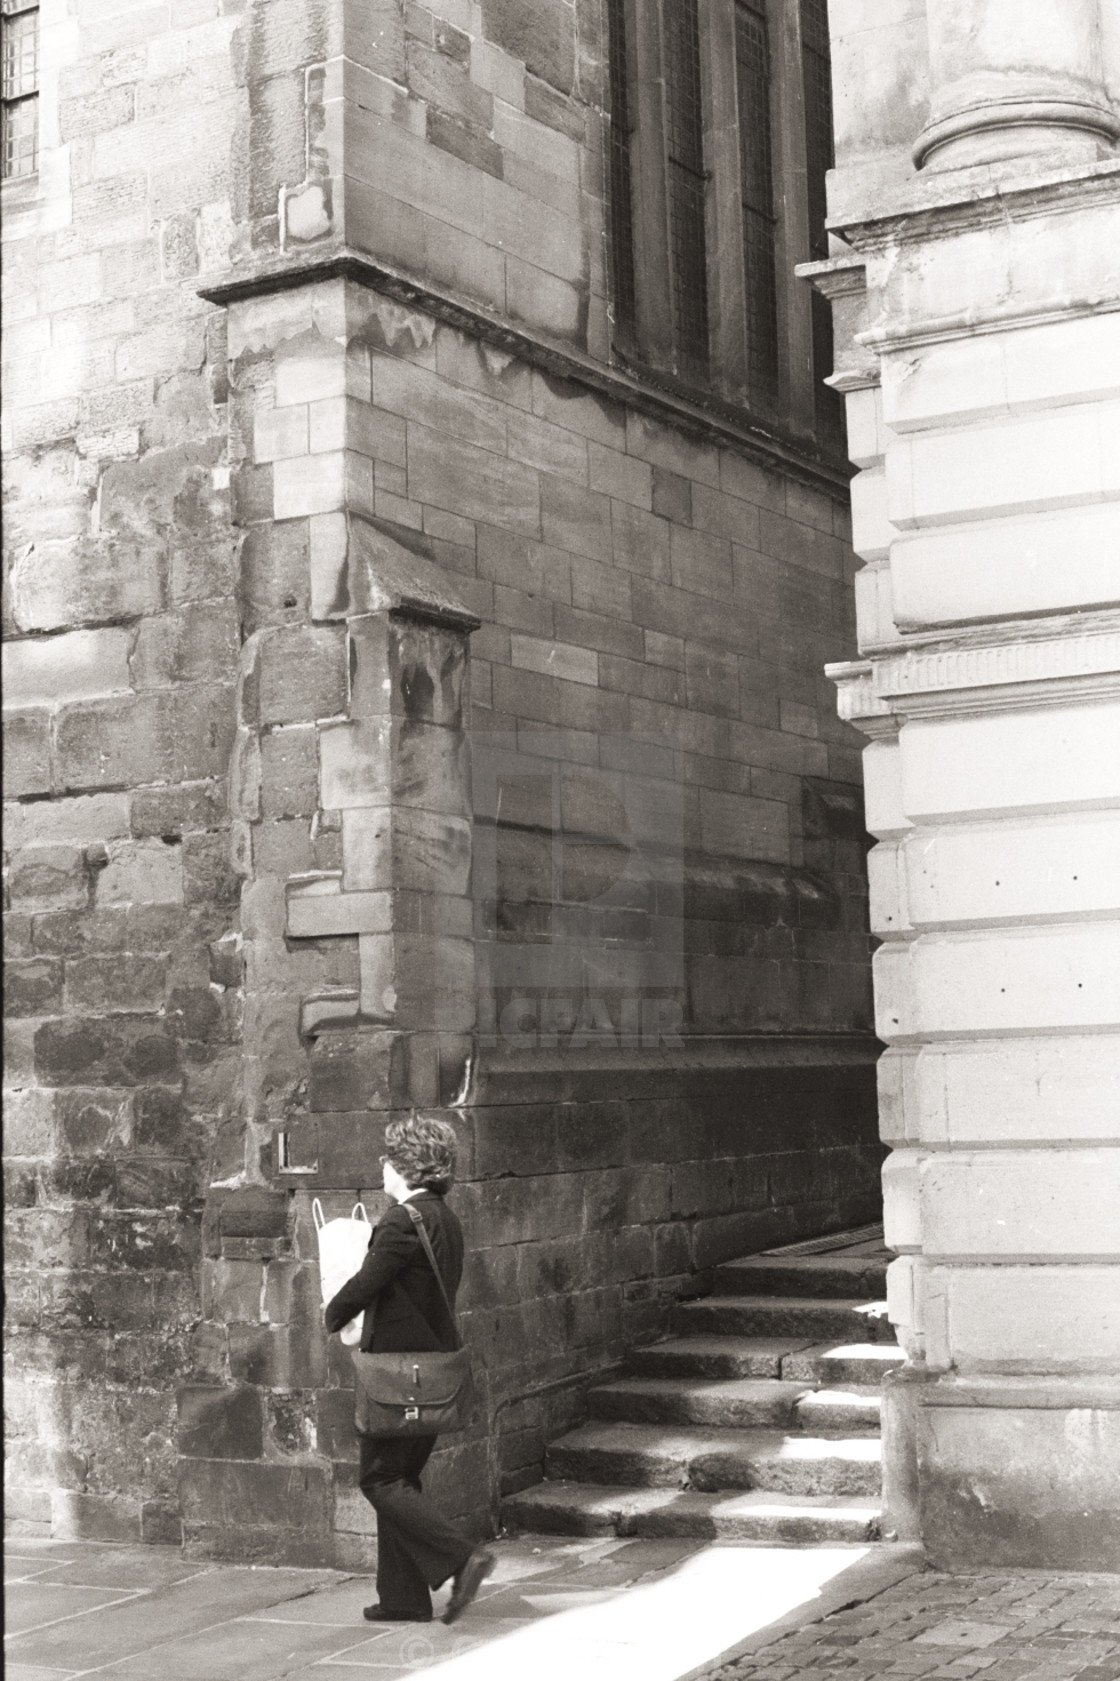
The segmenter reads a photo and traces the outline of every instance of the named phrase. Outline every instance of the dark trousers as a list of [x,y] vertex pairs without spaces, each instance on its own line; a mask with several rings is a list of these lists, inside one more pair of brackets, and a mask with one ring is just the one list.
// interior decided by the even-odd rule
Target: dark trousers
[[378,1604],[397,1615],[424,1617],[431,1615],[430,1588],[439,1586],[461,1568],[473,1549],[465,1532],[442,1514],[437,1506],[421,1491],[421,1473],[435,1445],[436,1437],[378,1437],[360,1434],[359,1487],[376,1512],[378,1551],[377,1580]]

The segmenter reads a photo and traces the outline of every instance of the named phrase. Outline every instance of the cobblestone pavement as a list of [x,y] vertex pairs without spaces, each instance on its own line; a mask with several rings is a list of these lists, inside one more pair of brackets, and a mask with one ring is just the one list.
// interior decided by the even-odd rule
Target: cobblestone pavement
[[882,1681],[886,1676],[930,1681],[1120,1681],[1120,1576],[1029,1573],[953,1576],[927,1571],[910,1577],[872,1599],[803,1628],[711,1673],[708,1681],[806,1681],[835,1676],[838,1681]]

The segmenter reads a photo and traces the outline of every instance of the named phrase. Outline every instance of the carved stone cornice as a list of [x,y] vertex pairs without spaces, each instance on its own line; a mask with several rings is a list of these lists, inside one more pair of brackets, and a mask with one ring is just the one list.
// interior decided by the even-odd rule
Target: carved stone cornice
[[943,637],[884,651],[865,660],[826,666],[826,673],[838,686],[838,714],[873,737],[888,734],[908,717],[955,716],[1110,698],[1120,695],[1120,619],[1109,613],[1090,627],[1078,621],[1048,621],[1048,630],[1040,632],[1038,624],[994,626],[984,633],[959,637],[950,642]]
[[837,713],[842,720],[852,724],[872,739],[891,739],[899,734],[900,720],[886,700],[880,697],[875,690],[873,665],[869,660],[825,664],[825,675],[837,685]]
[[981,228],[1115,203],[1120,192],[1120,159],[1110,158],[1103,161],[1032,174],[1025,171],[1022,160],[958,170],[944,176],[920,174],[907,179],[903,185],[883,185],[875,205],[857,206],[843,204],[843,171],[839,172],[830,196],[829,231],[843,238],[856,252],[876,255],[892,245],[923,242]]
[[904,323],[868,329],[855,335],[856,342],[874,352],[898,351],[907,348],[1006,331],[1045,326],[1120,310],[1120,295],[1112,295],[1069,302],[1057,300],[1051,305],[1013,301],[989,308],[981,318],[974,309],[937,317],[928,317],[913,325]]
[[586,389],[708,445],[731,449],[758,464],[828,492],[846,492],[854,469],[834,459],[821,458],[811,444],[757,422],[748,414],[712,399],[698,402],[617,361],[603,362],[576,348],[516,325],[468,299],[453,296],[357,251],[335,249],[314,258],[306,255],[270,262],[199,288],[198,295],[208,302],[227,307],[254,298],[339,279],[354,282],[495,347],[548,374],[582,384]]

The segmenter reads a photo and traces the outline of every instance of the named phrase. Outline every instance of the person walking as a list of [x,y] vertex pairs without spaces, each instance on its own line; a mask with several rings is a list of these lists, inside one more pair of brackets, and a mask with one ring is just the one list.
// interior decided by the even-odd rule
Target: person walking
[[[452,1310],[462,1271],[464,1243],[460,1222],[444,1201],[455,1174],[456,1146],[453,1128],[436,1118],[414,1115],[386,1128],[386,1154],[382,1157],[383,1185],[393,1204],[374,1230],[362,1268],[325,1304],[327,1331],[338,1332],[360,1312],[363,1316],[360,1350],[372,1353],[446,1351],[456,1348],[456,1330],[442,1291],[405,1204],[410,1203],[422,1219]],[[360,1433],[359,1487],[377,1514],[377,1602],[363,1610],[370,1622],[431,1621],[431,1590],[452,1578],[453,1591],[442,1621],[453,1623],[469,1605],[496,1562],[489,1549],[474,1546],[461,1526],[449,1520],[422,1490],[421,1474],[435,1444],[436,1436],[379,1436]]]

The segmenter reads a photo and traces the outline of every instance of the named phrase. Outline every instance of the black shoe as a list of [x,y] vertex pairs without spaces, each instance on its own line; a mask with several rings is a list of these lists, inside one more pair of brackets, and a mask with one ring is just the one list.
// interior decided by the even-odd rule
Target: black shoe
[[430,1612],[423,1614],[395,1613],[383,1607],[378,1602],[363,1609],[363,1618],[370,1622],[430,1622],[433,1618]]
[[454,1577],[452,1596],[441,1620],[446,1624],[451,1624],[466,1610],[476,1595],[481,1584],[494,1570],[496,1562],[494,1554],[484,1548],[477,1548],[468,1558]]

